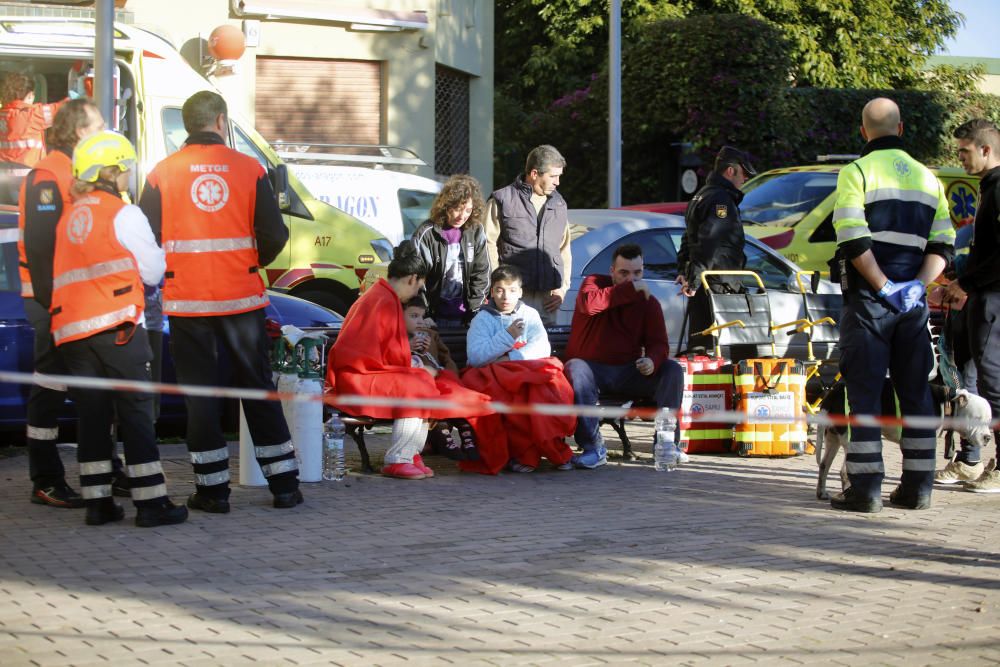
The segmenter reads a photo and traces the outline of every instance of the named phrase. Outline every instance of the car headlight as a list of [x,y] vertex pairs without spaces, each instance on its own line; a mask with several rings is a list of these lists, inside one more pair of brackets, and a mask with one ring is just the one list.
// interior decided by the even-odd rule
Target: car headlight
[[370,244],[381,262],[388,262],[392,260],[393,256],[393,247],[387,239],[380,239],[372,240]]

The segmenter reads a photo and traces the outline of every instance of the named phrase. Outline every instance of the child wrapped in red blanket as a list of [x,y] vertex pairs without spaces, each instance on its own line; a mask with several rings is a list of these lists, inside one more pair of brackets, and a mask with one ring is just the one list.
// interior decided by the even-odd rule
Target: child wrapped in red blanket
[[[504,438],[499,419],[486,405],[490,396],[464,388],[454,373],[442,369],[434,374],[411,365],[411,352],[401,304],[414,297],[423,285],[428,268],[411,243],[405,242],[397,248],[388,268],[388,279],[381,279],[364,293],[348,312],[337,340],[330,352],[326,378],[327,390],[332,396],[332,404],[350,414],[393,420],[392,444],[386,453],[382,474],[405,479],[421,479],[433,476],[433,471],[424,464],[419,454],[426,439],[429,419],[467,418],[480,443]],[[373,405],[355,405],[337,404],[337,395],[358,395],[376,397],[452,400],[455,406],[443,408],[419,408]]]
[[[487,394],[499,401],[522,404],[556,403],[573,404],[573,389],[563,374],[563,364],[553,357],[547,335],[538,312],[520,301],[522,290],[520,272],[514,266],[501,266],[491,274],[491,302],[484,306],[472,321],[467,339],[467,347],[469,367],[462,372],[462,381],[469,388]],[[560,470],[570,470],[572,451],[563,438],[574,433],[576,417],[529,414],[503,414],[502,418],[506,447],[494,440],[479,445],[480,460],[459,462],[463,470],[495,474],[505,466],[515,472],[533,472],[544,456]]]

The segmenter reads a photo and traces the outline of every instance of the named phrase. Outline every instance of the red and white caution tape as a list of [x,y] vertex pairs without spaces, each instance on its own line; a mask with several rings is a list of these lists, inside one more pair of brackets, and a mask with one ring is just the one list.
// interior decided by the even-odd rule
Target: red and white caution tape
[[[307,402],[318,401],[339,407],[364,406],[427,409],[431,410],[480,409],[484,403],[452,400],[365,396],[328,393],[314,394],[212,386],[174,384],[158,382],[0,371],[0,381],[20,384],[50,386],[64,385],[71,388],[168,394],[249,400],[292,401]],[[925,416],[838,415],[823,413],[812,415],[804,413],[794,418],[749,417],[745,412],[725,411],[688,412],[677,409],[674,416],[696,422],[739,423],[805,423],[823,426],[906,427],[935,430],[942,428],[962,430],[983,426],[996,430],[1000,429],[1000,418],[989,421],[964,418]],[[492,401],[485,404],[492,411],[503,414],[534,414],[554,416],[575,416],[653,420],[659,411],[656,407],[588,406],[569,404],[518,404]]]

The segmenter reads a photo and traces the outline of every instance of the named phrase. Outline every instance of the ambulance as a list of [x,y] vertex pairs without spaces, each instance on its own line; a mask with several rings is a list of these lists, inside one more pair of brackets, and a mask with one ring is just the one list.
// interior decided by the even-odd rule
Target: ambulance
[[429,218],[434,199],[442,189],[442,182],[415,174],[416,169],[428,165],[413,152],[404,148],[386,145],[317,144],[300,144],[276,141],[272,145],[298,179],[319,199],[362,220],[384,235],[395,245],[411,237],[417,228]]
[[[829,271],[828,262],[836,251],[836,233],[833,226],[833,215],[836,199],[835,191],[839,172],[857,155],[821,156],[818,164],[774,169],[758,175],[743,186],[744,197],[740,204],[740,212],[746,232],[773,248],[805,270]],[[979,192],[979,177],[967,175],[963,170],[953,167],[930,167],[942,184],[953,224],[957,230],[971,223],[974,218]]]
[[[229,146],[258,160],[271,176],[290,235],[290,241],[275,261],[260,270],[266,286],[317,303],[343,315],[357,297],[360,283],[370,265],[391,260],[392,244],[384,235],[362,221],[314,197],[247,121],[230,111]],[[139,160],[129,192],[136,199],[149,171],[161,160],[179,148],[187,136],[180,111],[186,98],[201,90],[219,91],[190,65],[168,41],[152,32],[116,23],[114,30],[115,62],[115,116],[107,124],[129,138],[136,147]],[[35,79],[36,102],[56,102],[69,96],[88,95],[93,91],[94,21],[0,16],[0,72],[22,72]],[[16,204],[17,182],[10,182],[25,172],[10,163],[0,165],[9,176],[0,186],[0,204]]]

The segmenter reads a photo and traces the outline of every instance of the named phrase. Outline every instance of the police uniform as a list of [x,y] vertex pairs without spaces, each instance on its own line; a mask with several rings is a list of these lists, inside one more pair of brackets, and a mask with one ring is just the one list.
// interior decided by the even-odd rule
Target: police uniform
[[[744,194],[721,174],[714,171],[708,175],[706,183],[692,199],[685,212],[686,229],[678,256],[678,265],[689,286],[697,292],[688,301],[688,331],[692,333],[702,331],[713,325],[710,299],[701,282],[701,272],[708,270],[743,270],[746,261],[744,250],[745,237],[738,206]],[[737,293],[743,290],[740,277],[708,276],[709,288],[716,293]],[[688,347],[712,347],[712,336],[688,336]],[[749,346],[735,346],[730,352],[734,358],[755,356],[756,348]]]
[[[184,147],[158,164],[149,175],[140,203],[165,251],[167,267],[162,295],[163,313],[170,318],[171,348],[177,379],[180,384],[215,385],[221,382],[217,343],[228,349],[235,386],[274,391],[269,364],[264,309],[269,302],[258,269],[272,261],[287,243],[288,234],[264,168],[254,159],[229,148],[215,132],[197,132],[188,137]],[[222,403],[219,398],[186,396],[188,445],[195,474],[197,491],[189,501],[189,506],[211,512],[227,513],[230,477],[228,446],[221,427]],[[244,401],[244,411],[259,464],[275,497],[275,506],[286,507],[302,501],[298,488],[298,470],[289,430],[278,401]]]
[[[932,416],[934,409],[928,379],[934,361],[927,327],[928,313],[925,299],[906,313],[894,308],[854,267],[851,261],[870,249],[881,271],[894,283],[915,281],[927,255],[936,254],[950,262],[955,236],[942,186],[934,174],[904,151],[899,137],[887,136],[869,141],[860,158],[840,170],[833,222],[837,235],[838,250],[833,273],[840,276],[844,297],[840,344],[840,368],[846,382],[851,413],[862,415],[880,414],[880,394],[887,369],[897,394],[901,413],[906,416]],[[846,468],[850,481],[850,498],[834,499],[834,503],[854,501],[874,512],[881,507],[881,484],[884,477],[881,432],[877,426],[852,426],[846,452]],[[902,431],[903,474],[898,499],[911,506],[928,504],[934,477],[936,436],[933,429],[905,426]]]
[[[25,311],[34,332],[34,371],[41,384],[32,384],[27,401],[26,427],[30,477],[33,483],[32,502],[61,506],[81,506],[82,500],[73,492],[66,498],[59,497],[66,492],[65,471],[56,446],[58,435],[58,417],[66,397],[65,386],[45,380],[42,376],[67,374],[67,370],[52,341],[48,308],[51,301],[51,286],[56,226],[63,211],[69,209],[72,203],[69,193],[72,177],[70,155],[61,150],[55,150],[37,164],[21,184],[19,197],[18,238],[19,272]],[[39,285],[37,295],[33,284]]]

